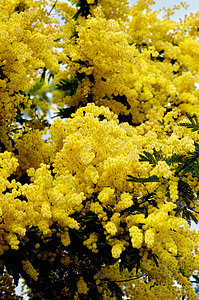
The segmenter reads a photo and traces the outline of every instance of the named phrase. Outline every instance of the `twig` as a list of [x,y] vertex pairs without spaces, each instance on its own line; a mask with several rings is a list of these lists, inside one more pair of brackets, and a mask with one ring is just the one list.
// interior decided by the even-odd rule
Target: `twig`
[[122,280],[112,281],[115,282],[125,282],[138,279],[142,277],[140,275],[139,277],[130,278],[130,279]]
[[55,7],[57,2],[59,1],[57,0],[56,0],[49,13],[47,14],[51,14],[51,13]]

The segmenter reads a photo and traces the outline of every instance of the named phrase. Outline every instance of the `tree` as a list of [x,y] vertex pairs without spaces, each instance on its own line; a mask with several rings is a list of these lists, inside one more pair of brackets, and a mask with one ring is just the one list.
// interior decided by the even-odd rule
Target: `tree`
[[[153,0],[140,0],[131,8],[127,0],[85,0],[70,2],[50,1],[51,9],[46,0],[1,0],[0,5],[0,166],[0,250],[2,297],[6,299],[6,291],[14,298],[11,280],[17,285],[19,278],[23,278],[29,288],[29,299],[120,299],[124,296],[131,299],[198,299],[191,284],[193,280],[198,283],[199,257],[198,248],[199,238],[198,233],[190,227],[192,221],[197,223],[199,219],[199,143],[198,139],[199,125],[199,91],[198,86],[199,54],[199,12],[174,22],[170,18],[174,10],[166,10],[164,18],[159,18],[158,12],[152,10]],[[53,124],[49,124],[48,111],[53,104],[58,105]],[[49,139],[43,138],[43,133],[48,133]]]

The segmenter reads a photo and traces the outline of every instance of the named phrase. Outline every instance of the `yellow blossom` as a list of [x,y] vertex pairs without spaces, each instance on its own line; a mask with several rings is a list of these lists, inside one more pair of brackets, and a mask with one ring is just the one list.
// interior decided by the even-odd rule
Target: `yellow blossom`
[[132,245],[133,247],[138,249],[141,248],[143,241],[143,234],[141,228],[140,230],[137,226],[133,226],[129,229],[129,233],[131,238]]
[[78,293],[81,294],[87,294],[87,285],[83,278],[84,277],[80,277],[79,281],[77,283]]
[[117,229],[116,225],[112,222],[108,222],[105,226],[105,228],[109,234],[114,235],[117,233]]

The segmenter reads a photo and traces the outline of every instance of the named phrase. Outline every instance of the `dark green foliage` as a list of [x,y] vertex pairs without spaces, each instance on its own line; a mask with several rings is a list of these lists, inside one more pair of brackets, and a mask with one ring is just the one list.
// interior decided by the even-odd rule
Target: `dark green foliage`
[[[97,290],[98,282],[92,277],[105,266],[109,264],[113,264],[119,260],[112,258],[111,250],[111,246],[107,244],[106,236],[102,225],[96,214],[90,212],[85,215],[75,213],[75,217],[80,225],[80,230],[69,229],[69,234],[71,242],[69,246],[65,247],[61,242],[60,238],[56,233],[62,233],[64,229],[60,227],[56,222],[51,226],[52,236],[43,238],[41,230],[40,232],[37,227],[33,228],[27,232],[27,237],[30,241],[27,246],[25,243],[20,243],[17,258],[16,260],[16,250],[7,250],[2,258],[6,260],[6,267],[15,280],[15,284],[17,284],[20,273],[25,280],[27,284],[31,289],[33,293],[42,299],[54,300],[58,294],[63,299],[74,299],[77,288],[77,283],[80,277],[84,278],[88,285],[88,291],[87,295],[80,294],[78,299],[91,299],[102,300],[104,296]],[[109,290],[116,299],[122,299],[123,293],[122,289],[118,286],[117,282],[113,281],[109,278],[104,278],[99,285],[105,282]],[[96,232],[99,236],[97,243],[98,254],[93,252],[84,245],[84,240],[89,237],[91,232]],[[23,269],[22,260],[26,260],[30,261],[35,269],[39,272],[38,280],[34,281]],[[42,258],[45,253],[49,254],[51,252],[56,254],[54,261],[50,261],[49,258],[44,260]],[[70,257],[70,263],[67,265],[60,264],[61,258],[66,255]],[[69,289],[69,294],[64,294],[64,289],[67,285]],[[39,248],[35,249],[36,243],[40,244]],[[138,250],[138,253],[134,260],[139,259]],[[35,295],[33,298],[30,293],[30,299],[35,299]],[[132,251],[131,259],[133,254]]]
[[[130,207],[124,210],[123,213],[128,212],[128,215],[131,215],[135,213],[139,212],[145,215],[146,218],[148,215],[148,206],[143,205],[146,201],[147,202],[155,206],[156,206],[156,203],[154,203],[153,196],[153,194],[152,193],[148,193],[147,195],[142,196],[141,201],[137,197],[133,197],[133,200],[134,204]],[[142,204],[142,208],[140,205]]]
[[28,8],[27,4],[23,1],[19,1],[19,2],[16,6],[14,10],[18,13],[24,12],[27,8],[28,10]]
[[179,198],[182,198],[183,202],[184,200],[187,205],[188,205],[192,202],[194,202],[195,198],[195,196],[192,189],[191,188],[189,184],[185,182],[181,179],[180,179],[178,183]]
[[54,78],[54,74],[49,71],[45,66],[43,69],[43,71],[41,75],[40,82],[45,82],[45,78],[47,77],[48,83],[50,82],[51,78],[53,79]]
[[146,258],[154,260],[155,263],[157,267],[159,266],[158,261],[158,256],[151,251],[153,250],[149,250],[148,255],[148,257]]
[[199,129],[199,125],[197,116],[194,114],[192,115],[194,116],[190,116],[187,112],[186,115],[188,119],[189,119],[190,123],[180,123],[179,126],[182,126],[193,129],[190,131],[198,131]]
[[165,159],[166,163],[169,165],[173,164],[174,163],[178,163],[182,162],[182,161],[184,157],[183,155],[174,154],[173,156],[172,154],[172,156]]
[[67,56],[70,62],[71,61],[73,63],[81,65],[88,67],[89,66],[89,62],[86,60],[84,61],[79,59],[75,61],[73,60],[72,59],[68,54]]
[[148,153],[150,152],[143,151],[143,154],[138,155],[140,156],[139,161],[141,162],[145,162],[143,161],[150,162],[148,163],[154,165],[152,166],[157,166],[155,165],[159,162],[158,161],[162,160],[163,157],[162,157],[161,153],[157,151],[154,148],[153,153],[154,154]]
[[159,180],[157,176],[155,175],[149,176],[145,178],[137,178],[130,175],[126,175],[131,178],[127,179],[127,181],[136,182],[142,183],[145,182],[158,182]]
[[[199,172],[198,168],[199,168],[198,162],[199,156],[199,144],[195,142],[194,144],[195,148],[195,151],[192,153],[188,153],[187,155],[179,157],[179,163],[177,167],[176,168],[176,174],[180,174],[181,173],[185,174],[187,173],[191,173],[196,176],[198,177]],[[172,161],[172,156],[171,159]]]
[[177,202],[176,201],[177,206],[175,210],[176,211],[175,215],[178,216],[182,215],[181,216],[188,221],[189,225],[191,220],[195,222],[197,225],[198,221],[195,215],[195,206],[193,205],[195,198],[195,197],[194,193],[189,184],[180,179],[178,183],[178,194],[179,198]]
[[121,114],[118,115],[119,123],[123,123],[126,122],[130,124],[128,125],[137,126],[142,125],[139,123],[133,123],[132,120],[132,115],[131,113],[127,114],[129,115]]
[[42,72],[40,80],[41,82],[45,80],[46,72],[47,70],[45,66],[43,69],[43,72]]
[[[49,126],[49,124],[46,118],[46,115],[51,104],[51,96],[48,94],[51,93],[54,88],[53,84],[50,85],[47,89],[43,90],[41,90],[45,83],[44,78],[45,80],[45,75],[43,79],[35,83],[32,88],[28,91],[27,92],[19,91],[16,93],[23,95],[28,98],[30,99],[34,97],[34,99],[30,107],[31,111],[35,113],[31,115],[27,112],[29,112],[29,108],[22,102],[21,102],[19,107],[17,107],[17,113],[16,118],[15,120],[21,125],[28,123],[28,127],[30,128],[30,126],[31,122],[39,119],[41,124],[43,125],[43,127]],[[15,127],[17,128],[12,128],[9,132],[15,133],[21,130],[21,127],[17,126]],[[43,106],[44,102],[45,100],[46,107]]]
[[124,270],[126,267],[130,273],[132,271],[135,266],[136,268],[136,272],[137,274],[140,267],[140,260],[141,258],[139,254],[139,249],[133,248],[131,245],[129,248],[122,252],[122,253],[120,257],[121,261],[120,262],[120,270]]
[[90,6],[97,5],[97,2],[99,1],[95,0],[93,4],[89,5],[87,2],[87,0],[79,0],[81,1],[76,1],[73,3],[77,4],[78,8],[79,7],[76,14],[72,17],[76,20],[77,20],[79,16],[82,16],[87,18],[90,13]]
[[193,282],[198,283],[199,283],[199,276],[197,275],[192,275],[192,277],[196,280]]
[[76,91],[78,87],[78,79],[76,78],[72,78],[70,79],[62,79],[59,84],[56,85],[57,89],[58,89],[62,91],[63,91],[65,96],[72,96],[76,94]]
[[76,109],[74,106],[70,106],[72,107],[63,108],[59,108],[59,112],[55,113],[53,117],[51,118],[54,118],[59,117],[63,119],[66,118],[70,118],[71,116],[71,114],[75,113]]
[[126,105],[127,110],[131,108],[131,107],[128,102],[127,99],[128,98],[124,95],[119,95],[119,93],[116,97],[116,95],[112,95],[114,101],[115,100],[117,102],[122,103],[125,107]]
[[[173,154],[172,156],[168,157],[163,157],[160,151],[159,152],[154,149],[152,154],[148,152],[144,151],[143,154],[138,155],[140,156],[139,162],[147,162],[153,166],[154,168],[160,160],[164,161],[169,165],[171,165],[175,163],[179,165],[175,168],[176,177],[177,176],[182,173],[183,174],[191,173],[194,175],[199,176],[199,162],[198,164],[199,156],[199,143],[194,142],[195,150],[195,151],[191,153],[187,153],[187,155],[183,155]],[[148,181],[142,181],[142,179],[136,179],[139,180],[134,182],[150,182]],[[150,176],[149,179],[150,181]]]

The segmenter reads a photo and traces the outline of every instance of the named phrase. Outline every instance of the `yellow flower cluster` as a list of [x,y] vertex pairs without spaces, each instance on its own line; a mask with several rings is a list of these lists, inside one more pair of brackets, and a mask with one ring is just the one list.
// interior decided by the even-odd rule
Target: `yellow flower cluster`
[[[127,297],[135,299],[177,299],[184,297],[195,300],[196,296],[188,280],[199,267],[198,233],[192,231],[184,217],[191,210],[191,219],[198,220],[199,203],[197,197],[199,191],[198,164],[196,160],[191,174],[187,165],[184,169],[180,159],[187,155],[191,164],[198,147],[198,130],[179,125],[186,122],[185,113],[199,115],[198,73],[199,69],[198,13],[178,22],[170,20],[171,10],[167,10],[162,20],[150,7],[154,0],[139,0],[130,10],[126,0],[75,1],[76,8],[62,2],[56,2],[52,9],[58,12],[64,24],[60,33],[53,19],[44,7],[48,1],[44,0],[1,0],[0,5],[0,134],[0,254],[4,260],[5,251],[16,251],[29,245],[39,261],[50,265],[57,276],[54,265],[60,262],[62,271],[70,277],[69,268],[75,264],[74,278],[77,290],[74,299],[85,298],[95,282],[95,288],[103,299],[118,299],[110,287],[113,280]],[[76,109],[74,114],[64,120],[57,118],[49,129],[42,130],[43,124],[31,105],[39,105],[47,112],[45,96],[38,100],[33,91],[33,97],[25,96],[37,80],[42,70],[48,69],[53,76],[53,84],[59,84],[64,78],[68,89],[64,95],[57,90],[53,101]],[[35,262],[26,257],[22,261],[23,270],[35,281],[39,278],[39,264],[34,268]],[[16,133],[16,114],[24,110],[36,119],[31,124],[27,123]],[[91,281],[86,268],[87,263],[91,264]],[[48,84],[44,84],[37,92],[42,95]],[[114,264],[108,266],[105,253]],[[150,182],[150,176],[158,177],[156,182]],[[44,132],[49,134],[48,141],[43,139]],[[54,46],[64,48],[56,53]],[[86,250],[83,256],[78,254],[81,249]],[[49,242],[55,242],[49,252]],[[35,240],[28,240],[31,235],[35,235]],[[65,293],[70,293],[66,282]],[[188,192],[188,196],[183,198],[183,192]],[[58,61],[64,68],[59,69]]]
[[65,265],[69,265],[70,263],[70,257],[69,256],[65,256],[61,258],[61,263]]
[[137,226],[133,226],[129,229],[129,233],[130,235],[133,248],[139,248],[137,249],[141,248],[143,240],[143,236],[141,228],[140,230]]
[[171,177],[172,175],[172,173],[168,164],[164,161],[159,161],[157,165],[155,167],[151,172],[150,175],[156,175],[160,177],[166,178],[167,179]]
[[80,294],[87,294],[87,285],[83,278],[84,277],[80,277],[79,281],[77,283],[77,287],[79,295]]
[[106,231],[111,235],[115,235],[117,233],[117,229],[116,225],[112,222],[108,222],[105,226]]
[[151,228],[147,229],[145,233],[144,240],[146,244],[148,249],[152,248],[154,244],[155,232],[154,228]]
[[[195,84],[198,80],[198,42],[193,29],[193,20],[197,20],[197,15],[193,15],[189,20],[185,18],[184,22],[171,21],[168,17],[162,20],[158,17],[158,12],[155,12],[149,7],[154,1],[140,1],[132,7],[130,14],[131,20],[127,22],[124,16],[119,17],[118,14],[129,14],[125,1],[99,1],[97,9],[94,4],[90,5],[90,14],[87,19],[78,19],[77,36],[73,44],[67,35],[63,35],[64,45],[64,61],[67,65],[67,70],[59,72],[55,77],[54,83],[58,83],[62,78],[75,78],[77,72],[83,75],[75,94],[64,98],[64,103],[70,106],[84,105],[91,100],[98,105],[105,105],[118,114],[127,115],[132,114],[132,123],[141,123],[147,119],[151,120],[158,119],[169,103],[174,103],[184,113],[199,112],[198,99]],[[183,66],[190,71],[184,72]],[[193,51],[189,52],[190,44]],[[71,25],[74,29],[74,24],[72,20]],[[187,36],[183,35],[186,30]],[[121,99],[116,98],[119,94]]]
[[61,240],[62,244],[66,247],[70,244],[70,237],[68,233],[68,231],[65,231],[61,236]]
[[[61,230],[57,235],[66,250],[71,244],[70,230],[80,230],[83,238],[83,245],[95,253],[99,253],[98,243],[99,233],[94,231],[84,234],[84,226],[76,215],[81,214],[82,221],[88,215],[96,215],[98,223],[102,225],[104,235],[107,243],[111,248],[112,257],[117,260],[130,246],[138,250],[143,260],[140,266],[147,274],[152,274],[154,280],[158,280],[158,270],[153,259],[149,259],[150,251],[158,257],[159,266],[169,273],[167,282],[177,279],[175,271],[180,265],[190,275],[196,264],[189,265],[192,259],[189,255],[193,248],[193,236],[186,221],[175,216],[176,205],[172,202],[177,201],[177,180],[172,174],[174,166],[170,166],[163,161],[159,161],[154,169],[148,164],[140,162],[138,154],[142,148],[147,149],[148,136],[143,136],[142,130],[132,129],[128,124],[119,124],[115,115],[107,108],[89,104],[85,107],[80,109],[69,119],[63,120],[57,119],[50,129],[51,136],[49,142],[41,142],[40,131],[29,132],[25,135],[27,148],[23,148],[20,138],[17,142],[19,153],[19,162],[8,152],[1,153],[1,216],[4,220],[3,227],[5,231],[1,231],[1,255],[10,247],[17,250],[20,242],[26,240],[26,232],[29,228],[36,227],[41,231],[42,236],[51,237],[53,233],[52,225],[56,222]],[[27,167],[28,159],[22,163],[24,151],[36,161],[35,168],[30,168],[27,173],[32,183],[22,185],[14,181],[9,182],[7,178],[15,171],[19,164]],[[157,201],[157,207],[144,202],[149,215],[136,211],[132,215],[127,213],[135,204],[132,196],[148,195],[149,184],[151,191],[155,191],[152,201]],[[161,182],[143,184],[126,181],[128,174],[143,176],[155,174]],[[33,142],[43,146],[49,158],[49,164],[40,163],[33,149],[28,154],[28,150],[32,147],[31,137]],[[81,279],[78,287],[79,293],[86,293],[87,287]],[[155,143],[163,145],[162,137],[156,134],[153,138]],[[170,197],[166,195],[166,185],[169,185]],[[54,260],[54,257],[44,256],[40,259]],[[63,265],[68,265],[68,260],[60,259]],[[196,188],[198,181],[194,181],[191,187]],[[27,267],[32,277],[38,278]],[[100,115],[104,115],[106,119],[100,120]],[[53,172],[51,174],[50,164],[52,164]],[[25,201],[20,200],[20,196],[24,197]],[[34,249],[39,249],[37,242]],[[6,191],[7,186],[10,190]]]
[[118,241],[112,248],[112,250],[111,250],[113,258],[117,258],[115,259],[119,258],[123,250],[125,250],[125,248],[122,242],[120,240],[120,242]]
[[5,180],[16,170],[16,169],[18,166],[19,165],[17,159],[13,157],[11,153],[7,151],[3,152],[5,153],[0,153],[0,168],[1,186],[1,192],[5,191],[6,185],[4,189],[3,183],[4,183],[8,184],[9,182]]
[[[101,203],[107,204],[105,198],[109,199],[115,188],[119,188],[119,190],[125,190],[128,185],[126,181],[127,175],[135,172],[137,162],[133,165],[132,155],[138,155],[138,150],[133,141],[126,133],[124,129],[117,125],[118,122],[110,111],[106,114],[107,109],[103,107],[99,108],[92,104],[88,104],[86,108],[78,110],[73,119],[67,119],[63,122],[57,121],[51,126],[50,134],[52,130],[52,139],[56,130],[63,125],[64,131],[61,130],[61,136],[64,141],[62,149],[56,155],[54,161],[54,171],[60,175],[64,175],[66,171],[75,176],[76,183],[79,182],[78,187],[79,191],[83,191],[87,196],[97,191],[102,193],[98,196]],[[57,143],[61,146],[63,142],[57,138],[52,146],[56,149],[59,147]],[[109,119],[109,123],[107,120],[100,121],[97,117],[102,114]],[[82,115],[85,111],[85,116]]]
[[173,202],[175,202],[178,198],[178,178],[173,177],[173,179],[171,176],[169,183],[169,188],[170,196]]
[[38,275],[39,275],[38,273],[34,268],[30,262],[26,260],[23,260],[22,262],[24,271],[28,274],[30,275],[30,277],[36,281],[38,280]]
[[98,251],[96,242],[98,241],[98,234],[97,234],[94,232],[92,232],[89,236],[89,238],[82,243],[87,246],[89,250],[90,249],[91,250],[95,253],[99,252]]
[[116,212],[117,210],[120,211],[124,210],[130,207],[134,204],[132,198],[132,196],[128,193],[122,193],[121,196],[121,200],[119,201],[118,202],[115,206]]
[[[58,35],[58,30],[51,24],[54,22],[42,5],[46,5],[47,1],[34,1],[30,0],[14,1],[2,0],[0,4],[0,76],[0,131],[2,135],[4,131],[8,131],[7,125],[14,121],[18,110],[31,106],[32,100],[23,94],[32,87],[34,81],[38,80],[38,73],[36,70],[46,67],[53,73],[58,72],[59,68],[58,61],[53,51],[54,40]],[[6,144],[6,137],[1,141]]]
[[26,170],[30,168],[34,168],[37,169],[40,165],[42,163],[49,163],[50,159],[51,154],[52,156],[51,150],[49,146],[42,138],[42,136],[43,132],[36,129],[36,130],[29,131],[21,137],[17,136],[19,137],[16,139],[15,147],[18,151],[18,155],[15,157],[17,158],[19,163],[18,174],[19,175],[23,174]]
[[104,207],[106,205],[114,205],[115,203],[115,197],[113,197],[114,195],[115,190],[110,188],[111,187],[105,187],[105,189],[104,187],[100,193],[99,192],[98,198],[101,203],[103,203]]

